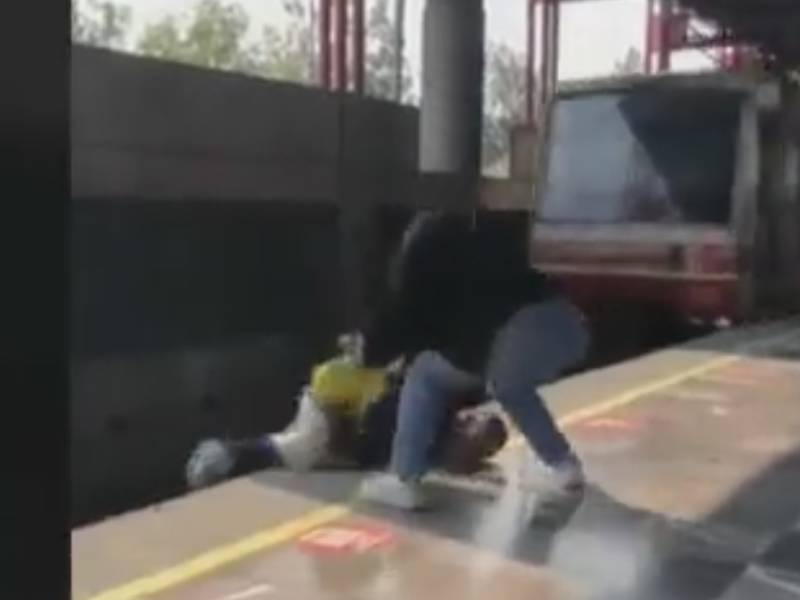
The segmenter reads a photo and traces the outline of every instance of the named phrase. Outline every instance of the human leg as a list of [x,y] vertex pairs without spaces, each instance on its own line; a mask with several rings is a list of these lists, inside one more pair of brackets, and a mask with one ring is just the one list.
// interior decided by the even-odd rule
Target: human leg
[[427,351],[419,354],[408,368],[400,393],[395,433],[392,442],[392,453],[388,473],[367,479],[362,486],[360,494],[363,499],[407,509],[417,508],[424,504],[424,498],[417,484],[431,466],[431,451],[448,413],[449,403],[455,395],[482,385],[480,378],[457,369],[438,353]]
[[192,453],[185,467],[185,478],[190,488],[200,488],[215,484],[227,479],[270,467],[284,466],[297,471],[306,471],[318,465],[326,456],[330,434],[328,420],[309,391],[305,390],[299,399],[296,415],[291,424],[282,431],[251,439],[235,440],[209,439],[199,443]]
[[478,377],[460,370],[453,366],[440,354],[433,352],[422,352],[414,361],[408,371],[401,390],[397,418],[396,431],[393,439],[390,470],[401,479],[410,480],[421,478],[430,467],[430,455],[438,435],[442,430],[451,402],[458,394],[481,386],[481,381]]
[[577,310],[561,299],[524,308],[514,315],[496,336],[489,368],[489,375],[498,401],[510,416],[543,463],[554,468],[579,465],[566,438],[560,430],[536,388],[551,381],[581,360],[588,345],[588,337]]

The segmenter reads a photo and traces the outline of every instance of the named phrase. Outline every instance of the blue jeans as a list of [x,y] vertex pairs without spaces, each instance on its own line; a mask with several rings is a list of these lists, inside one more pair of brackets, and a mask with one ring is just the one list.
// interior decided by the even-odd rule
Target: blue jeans
[[[564,299],[559,298],[543,303],[526,306],[513,315],[494,337],[485,376],[491,385],[495,397],[545,464],[556,464],[571,455],[572,451],[568,442],[557,426],[536,388],[554,380],[563,372],[584,358],[588,345],[588,335],[578,311]],[[429,470],[429,450],[447,412],[448,403],[456,394],[485,386],[482,376],[457,369],[438,352],[424,351],[417,355],[408,368],[400,396],[396,431],[392,446],[391,471],[405,480],[419,478]]]

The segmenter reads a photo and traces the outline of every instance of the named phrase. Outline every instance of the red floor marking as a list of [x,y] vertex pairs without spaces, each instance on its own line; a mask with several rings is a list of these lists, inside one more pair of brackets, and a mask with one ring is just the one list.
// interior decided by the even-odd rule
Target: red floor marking
[[371,523],[360,523],[348,525],[321,527],[303,535],[297,542],[298,547],[304,552],[317,555],[329,555],[360,554],[371,551],[386,548],[394,544],[396,537],[393,531],[380,525]]

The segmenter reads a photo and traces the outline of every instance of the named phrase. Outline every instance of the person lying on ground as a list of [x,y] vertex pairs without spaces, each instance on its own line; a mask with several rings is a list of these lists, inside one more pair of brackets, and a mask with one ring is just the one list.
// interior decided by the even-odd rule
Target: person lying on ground
[[[397,367],[386,369],[364,369],[349,348],[344,355],[315,367],[310,383],[300,395],[295,417],[289,426],[281,431],[252,438],[235,440],[213,439],[202,441],[192,452],[184,471],[189,488],[197,489],[258,471],[274,468],[286,468],[300,472],[321,468],[381,469],[389,460],[395,427],[402,370]],[[451,398],[443,421],[429,450],[429,463],[451,473],[469,474],[480,470],[488,459],[504,445],[507,439],[507,431],[502,418],[488,407],[483,390],[471,389]]]

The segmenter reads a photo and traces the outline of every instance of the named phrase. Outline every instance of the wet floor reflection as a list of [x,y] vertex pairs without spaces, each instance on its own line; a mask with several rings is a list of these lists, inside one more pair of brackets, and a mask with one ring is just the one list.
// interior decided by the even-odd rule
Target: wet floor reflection
[[[374,516],[415,534],[456,541],[484,554],[465,553],[452,577],[463,577],[465,572],[476,582],[489,580],[498,573],[497,562],[487,556],[547,570],[581,590],[562,598],[585,598],[593,600],[675,599],[702,600],[720,597],[766,552],[772,540],[800,519],[800,505],[796,495],[786,494],[787,481],[800,481],[800,450],[784,457],[736,492],[726,503],[700,521],[677,520],[626,505],[598,486],[589,485],[583,495],[561,503],[545,503],[534,494],[521,492],[513,479],[503,486],[468,488],[432,485],[438,509],[413,515],[356,504],[358,513]],[[445,574],[446,569],[434,552],[426,557],[425,544],[415,545],[413,557],[397,555],[403,549],[394,549],[393,554],[367,558],[337,570],[329,565],[314,566],[323,587],[341,594],[343,598],[381,597],[379,589],[415,587],[407,593],[423,593],[407,580],[409,572]],[[339,490],[354,489],[359,477],[353,475],[345,486],[338,475]],[[321,480],[319,489],[332,489]],[[786,562],[786,550],[778,555]]]

